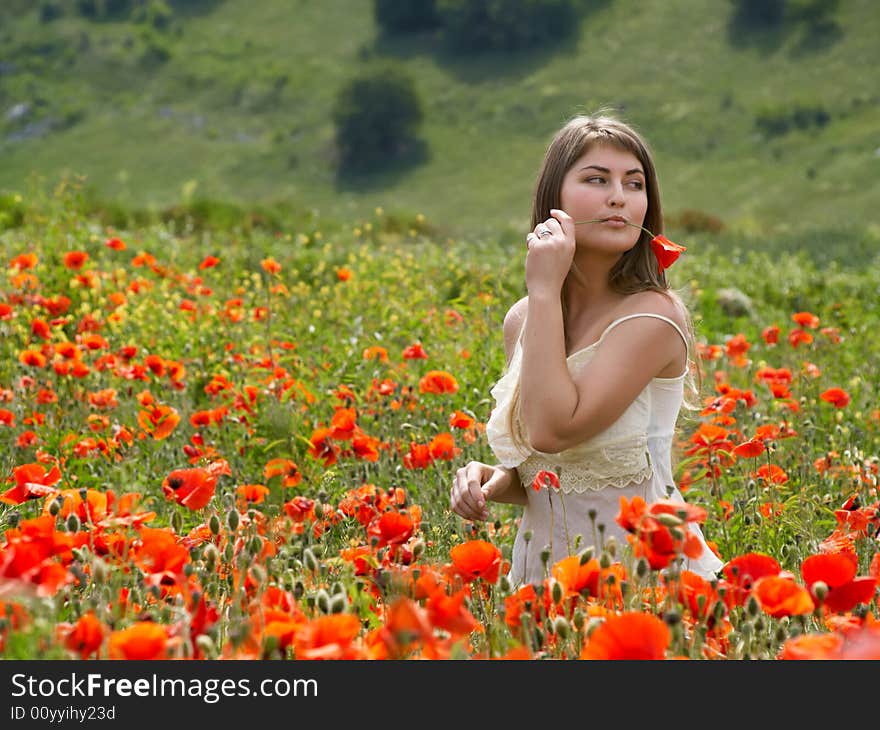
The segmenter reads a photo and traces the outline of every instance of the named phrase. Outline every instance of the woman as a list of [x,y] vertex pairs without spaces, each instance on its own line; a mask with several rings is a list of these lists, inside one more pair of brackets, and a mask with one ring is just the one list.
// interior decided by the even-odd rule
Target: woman
[[[577,117],[569,121],[552,140],[537,178],[525,267],[527,296],[512,305],[502,324],[508,367],[491,392],[496,401],[485,431],[499,465],[471,462],[457,471],[451,493],[451,509],[468,520],[488,520],[488,500],[525,506],[512,555],[511,577],[514,583],[541,583],[554,563],[575,551],[576,535],[581,535],[581,545],[598,545],[611,534],[623,541],[625,533],[616,522],[621,497],[683,500],[672,479],[671,448],[677,415],[683,399],[693,341],[689,315],[682,301],[671,291],[650,243],[663,230],[658,183],[650,150],[631,127],[609,116]],[[690,524],[704,546],[701,557],[685,561],[684,568],[712,578],[723,564],[704,543],[700,529]],[[541,471],[558,475],[559,492],[547,485],[532,486]]]

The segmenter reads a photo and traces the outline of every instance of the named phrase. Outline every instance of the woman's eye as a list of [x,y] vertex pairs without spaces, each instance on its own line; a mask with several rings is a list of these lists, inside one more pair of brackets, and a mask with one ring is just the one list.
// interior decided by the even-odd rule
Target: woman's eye
[[642,182],[640,181],[630,181],[630,185],[636,190],[642,190],[644,186]]
[[598,176],[594,176],[594,177],[587,178],[586,182],[604,182],[604,178]]

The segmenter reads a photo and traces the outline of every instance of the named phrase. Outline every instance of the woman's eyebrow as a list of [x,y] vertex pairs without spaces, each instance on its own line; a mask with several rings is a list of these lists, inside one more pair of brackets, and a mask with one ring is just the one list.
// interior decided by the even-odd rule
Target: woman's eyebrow
[[[584,170],[592,168],[605,173],[611,173],[610,169],[597,165],[588,165],[580,169]],[[625,173],[626,175],[635,174],[640,174],[644,175],[644,172],[639,168],[634,168],[629,170]]]

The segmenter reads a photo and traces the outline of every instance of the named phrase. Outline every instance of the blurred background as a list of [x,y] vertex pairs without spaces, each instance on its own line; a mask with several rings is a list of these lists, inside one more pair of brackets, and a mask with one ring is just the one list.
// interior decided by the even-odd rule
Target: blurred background
[[835,256],[880,249],[878,180],[880,176],[880,5],[874,0],[288,0],[1,0],[0,5],[0,229],[15,225],[28,205],[74,180],[84,205],[109,225],[122,226],[183,214],[234,224],[246,220],[283,228],[301,221],[351,221],[380,208],[404,221],[422,217],[441,236],[521,241],[528,224],[532,188],[541,157],[555,130],[574,114],[609,108],[645,134],[656,153],[669,231],[833,252]]

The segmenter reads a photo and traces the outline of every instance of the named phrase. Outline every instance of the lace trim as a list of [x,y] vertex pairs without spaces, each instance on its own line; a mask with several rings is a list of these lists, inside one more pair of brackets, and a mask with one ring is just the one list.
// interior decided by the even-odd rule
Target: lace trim
[[639,484],[653,477],[653,468],[647,450],[634,449],[631,443],[627,446],[610,446],[591,452],[585,460],[574,463],[556,461],[537,455],[530,456],[517,467],[521,482],[527,488],[531,488],[533,482],[538,473],[543,470],[552,471],[558,474],[561,492],[582,494],[588,491],[599,491],[609,487],[620,489],[635,484]]

